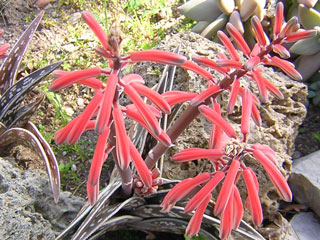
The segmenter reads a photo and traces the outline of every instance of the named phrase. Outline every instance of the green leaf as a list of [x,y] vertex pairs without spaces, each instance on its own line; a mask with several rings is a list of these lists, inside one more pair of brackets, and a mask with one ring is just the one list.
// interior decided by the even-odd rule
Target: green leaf
[[319,134],[315,132],[313,132],[312,135],[320,144],[320,134]]

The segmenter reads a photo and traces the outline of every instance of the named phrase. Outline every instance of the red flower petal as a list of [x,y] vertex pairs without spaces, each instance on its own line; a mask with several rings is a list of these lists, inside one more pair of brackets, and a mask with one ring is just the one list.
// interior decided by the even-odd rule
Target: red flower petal
[[192,198],[185,207],[184,212],[187,213],[192,211],[198,207],[209,193],[211,193],[215,187],[219,184],[224,177],[225,176],[223,172],[221,171],[220,171],[216,173],[215,174],[209,182],[195,195]]
[[263,217],[261,205],[259,198],[258,193],[256,190],[255,184],[252,176],[250,171],[247,169],[246,168],[243,172],[243,176],[247,189],[248,193],[248,197],[250,204],[250,209],[252,217],[253,222],[255,225],[259,225],[262,223]]
[[257,42],[262,46],[265,46],[266,44],[266,40],[264,31],[259,18],[255,15],[251,18],[251,24],[253,28]]
[[130,153],[132,160],[139,175],[142,181],[146,187],[151,188],[152,186],[152,177],[151,172],[146,165],[140,154],[130,139],[128,137],[128,141],[130,149]]
[[273,56],[271,59],[271,62],[267,63],[268,64],[273,65],[278,67],[290,77],[298,81],[302,80],[302,77],[298,71],[294,69],[294,65],[290,62],[279,58],[277,56]]
[[223,152],[219,149],[210,149],[194,148],[190,148],[188,149],[184,149],[178,153],[173,156],[172,159],[173,161],[182,162],[194,160],[202,158],[212,159],[216,159],[222,157]]
[[60,77],[52,82],[50,86],[50,90],[53,91],[57,91],[62,89],[63,88],[68,87],[75,83],[80,82],[78,81],[84,80],[88,78],[94,78],[100,76],[101,72],[101,71],[99,68],[95,67],[96,68],[91,68],[83,70],[81,70],[69,73]]
[[56,132],[54,137],[55,139],[56,144],[61,144],[67,141],[67,138],[69,133],[73,127],[74,125],[79,119],[81,115],[79,115],[75,118],[64,127]]
[[233,229],[237,229],[239,226],[241,222],[243,215],[243,206],[240,194],[238,189],[235,184],[234,187],[234,192],[233,190],[234,198],[234,206],[233,211],[234,209],[233,216]]
[[266,145],[256,144],[255,144],[251,146],[254,149],[259,150],[264,153],[265,156],[269,158],[269,160],[271,160],[276,166],[278,163],[277,156],[275,152],[274,153],[273,149]]
[[205,212],[206,208],[212,197],[212,194],[208,194],[206,197],[199,206],[190,220],[188,225],[186,229],[185,235],[190,238],[194,235],[198,234],[198,233],[200,229],[203,216],[204,212]]
[[245,89],[242,99],[242,107],[241,126],[241,131],[243,134],[245,139],[246,137],[246,136],[250,131],[250,119],[252,111],[252,103],[253,105],[252,95],[251,91],[249,89]]
[[290,58],[290,53],[285,47],[280,44],[276,44],[272,45],[273,52],[277,53],[281,58],[285,59]]
[[185,69],[190,70],[202,76],[203,78],[204,76],[204,79],[213,81],[214,83],[215,81],[212,76],[209,72],[202,68],[198,65],[193,62],[189,61],[187,61],[180,67],[185,68]]
[[234,60],[222,59],[218,59],[217,61],[217,65],[220,67],[228,67],[238,69],[240,69],[244,66],[241,65],[243,64],[239,62]]
[[131,83],[131,84],[135,89],[138,93],[146,97],[163,112],[166,114],[170,114],[171,113],[171,109],[170,106],[162,96],[157,92],[145,86],[140,83]]
[[210,87],[203,91],[194,98],[192,99],[190,103],[192,106],[196,106],[203,102],[211,96],[220,92],[223,91],[220,87],[219,85],[214,85]]
[[240,85],[240,81],[237,79],[235,79],[232,86],[230,95],[229,102],[227,108],[227,113],[230,114],[233,112],[234,108],[237,98],[239,90]]
[[[134,104],[128,104],[130,105],[126,105],[124,112],[125,111],[129,116],[130,114],[130,118],[132,118],[131,116],[137,116],[139,115],[141,118],[141,116],[137,108]],[[151,105],[147,104],[146,105],[149,109],[154,115],[157,119],[160,119],[162,116],[162,114],[158,109]]]
[[233,225],[233,220],[234,206],[233,201],[234,203],[234,190],[233,186],[234,185],[230,186],[231,192],[229,199],[227,201],[226,206],[224,210],[221,215],[221,219],[220,230],[219,237],[220,235],[221,240],[224,240],[228,238],[231,233]]
[[218,71],[219,72],[223,74],[227,73],[229,70],[226,68],[221,67],[217,66],[216,62],[207,58],[195,55],[193,57],[192,55],[192,60],[196,62],[198,64],[203,65]]
[[229,137],[236,138],[236,133],[234,129],[232,127],[226,120],[221,117],[221,115],[216,112],[212,109],[207,106],[203,105],[202,104],[199,108],[200,113],[207,119],[213,123],[219,126]]
[[285,41],[288,42],[294,42],[305,39],[313,37],[317,35],[317,31],[315,30],[303,30],[305,31],[301,31],[290,35],[285,38]]
[[107,83],[105,90],[98,114],[97,119],[95,130],[98,134],[101,134],[107,127],[111,115],[112,105],[117,85],[118,81],[117,71],[115,71],[110,74]]
[[252,106],[252,112],[251,116],[254,121],[255,124],[260,127],[262,124],[262,120],[260,114],[260,113],[256,105],[256,104],[253,103]]
[[125,76],[120,80],[122,81],[126,84],[137,83],[145,84],[145,82],[141,75],[135,74],[129,74]]
[[6,56],[5,52],[10,48],[10,44],[6,43],[0,46],[0,55],[2,56]]
[[260,73],[261,73],[262,70],[260,68],[256,68],[258,69],[252,70],[252,77],[253,79],[256,83],[258,87],[260,100],[264,103],[268,102],[268,96],[267,89],[265,83],[266,79],[262,77]]
[[97,92],[88,105],[84,110],[79,117],[79,118],[74,124],[68,135],[67,140],[68,144],[71,145],[77,142],[80,137],[85,129],[87,124],[98,108],[103,96],[101,92]]
[[108,42],[108,38],[106,34],[103,30],[99,23],[97,21],[92,15],[91,13],[87,11],[83,11],[82,14],[82,16],[85,21],[89,26],[102,44],[105,49],[108,50],[109,50]]
[[90,205],[92,205],[95,203],[97,194],[99,191],[99,180],[103,163],[104,163],[105,155],[105,151],[106,145],[110,132],[109,128],[106,128],[105,132],[99,135],[97,143],[92,161],[90,168],[89,175],[87,183],[87,192]]
[[282,38],[287,37],[287,36],[292,34],[293,33],[297,31],[296,27],[298,23],[298,18],[295,16],[293,17],[286,23],[284,27],[281,31],[279,35]]
[[170,91],[162,94],[162,97],[164,97],[169,105],[172,106],[182,102],[189,101],[198,95],[197,93],[192,93],[180,91]]
[[238,60],[240,59],[237,53],[235,48],[230,40],[224,32],[219,30],[217,33],[217,37],[218,36],[220,40],[226,48],[231,56],[232,59],[236,61],[240,61]]
[[250,52],[251,52],[249,47],[239,31],[230,23],[227,23],[227,30],[228,32],[235,42],[240,49],[247,57],[250,56]]
[[283,19],[283,15],[284,7],[282,2],[278,2],[276,6],[275,16],[275,20],[273,30],[274,39],[281,31]]
[[200,184],[204,183],[210,179],[210,174],[208,173],[203,173],[193,178],[191,178],[185,179],[173,187],[165,197],[161,204],[163,213],[164,212],[169,212],[171,208],[175,205],[176,202],[182,199],[190,192],[196,187]]
[[124,91],[135,105],[139,112],[143,118],[144,121],[148,127],[150,129],[158,136],[161,132],[161,128],[155,116],[154,115],[146,105],[141,98],[135,89],[130,85],[124,85]]
[[283,176],[278,169],[269,158],[264,155],[264,153],[259,150],[254,150],[253,152],[253,156],[260,162],[266,171],[270,179],[276,188],[278,192],[284,201],[290,202],[292,199],[292,194],[290,189],[285,178]]
[[232,192],[234,182],[240,166],[240,164],[239,160],[233,160],[231,164],[223,184],[217,199],[216,204],[214,210],[214,215],[218,216],[219,215],[225,210],[226,205],[229,200],[230,196]]
[[265,79],[264,84],[265,82],[266,87],[270,93],[279,99],[284,99],[284,96],[280,90],[276,88],[273,84]]
[[113,109],[113,117],[116,135],[116,149],[119,166],[122,170],[126,169],[129,167],[130,161],[130,150],[128,142],[128,138],[126,132],[124,120],[124,117],[120,108],[115,104],[114,108]]
[[176,65],[180,65],[184,64],[187,60],[184,56],[174,53],[166,51],[156,50],[145,50],[147,51],[142,51],[132,52],[129,56],[128,58],[133,62],[149,61],[158,63],[163,64]]

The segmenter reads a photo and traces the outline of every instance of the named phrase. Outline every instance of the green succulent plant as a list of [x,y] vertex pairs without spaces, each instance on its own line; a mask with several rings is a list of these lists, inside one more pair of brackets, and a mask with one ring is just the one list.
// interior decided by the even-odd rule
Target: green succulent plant
[[198,22],[192,29],[192,31],[198,33],[207,38],[210,38],[215,36],[218,30],[220,30],[224,28],[229,21],[232,24],[242,33],[247,32],[251,35],[251,32],[247,23],[251,16],[255,15],[259,17],[260,21],[264,18],[265,14],[265,10],[266,0],[190,0],[178,8],[182,14]]
[[301,40],[292,45],[289,49],[291,54],[300,55],[295,61],[296,68],[300,72],[302,76],[305,81],[309,79],[320,67],[320,5],[320,1],[314,0],[299,0],[294,2],[293,3],[288,12],[287,17],[298,16],[300,23],[305,29],[313,29],[317,30],[318,34],[314,37],[309,39]]

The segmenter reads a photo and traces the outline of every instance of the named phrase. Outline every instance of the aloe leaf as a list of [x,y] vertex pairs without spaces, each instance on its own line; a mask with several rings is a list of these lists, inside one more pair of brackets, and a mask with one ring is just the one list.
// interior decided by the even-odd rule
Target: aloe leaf
[[45,77],[49,74],[60,65],[63,61],[59,61],[29,74],[29,75],[16,83],[9,88],[5,92],[0,99],[0,121],[7,126],[11,124],[9,123],[14,120],[14,116],[18,110],[20,104],[28,93]]
[[320,66],[320,52],[317,53],[317,54],[306,56],[299,56],[299,57],[295,62],[296,69],[302,76],[304,81],[305,81],[311,77],[315,72],[319,70]]
[[215,21],[211,23],[201,32],[201,36],[208,38],[210,38],[216,35],[217,31],[221,29],[226,25],[228,18],[225,14],[221,14]]
[[190,30],[193,32],[200,34],[210,23],[211,22],[204,21],[200,21]]
[[26,129],[20,128],[12,128],[5,131],[5,132],[0,135],[0,148],[4,148],[13,143],[18,143],[32,149],[40,158],[44,160],[46,167],[50,183],[53,193],[55,202],[59,201],[58,200],[59,191],[60,187],[59,184],[60,183],[58,179],[59,175],[56,175],[56,171],[52,172],[51,165],[52,164],[48,158],[47,155],[46,151],[43,147],[41,143],[38,139],[36,135],[33,134],[33,133]]
[[211,22],[215,20],[221,13],[221,12],[218,7],[217,0],[192,0],[187,2],[178,8],[181,12],[185,16],[197,21],[204,21]]
[[0,69],[0,93],[2,94],[8,87],[12,86],[16,78],[20,63],[28,45],[41,20],[44,14],[44,11],[41,11],[39,15],[33,20],[29,26],[21,36],[12,49],[3,63]]
[[299,18],[300,21],[304,28],[308,29],[312,29],[315,27],[320,25],[320,13],[316,10],[312,8],[308,8],[303,5],[304,4],[299,4],[298,12]]

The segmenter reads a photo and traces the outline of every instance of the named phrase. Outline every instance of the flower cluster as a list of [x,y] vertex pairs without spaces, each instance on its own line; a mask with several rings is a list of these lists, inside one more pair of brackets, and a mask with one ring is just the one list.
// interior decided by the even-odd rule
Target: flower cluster
[[[87,191],[90,204],[95,204],[99,191],[99,179],[103,163],[111,150],[115,147],[116,153],[116,164],[120,170],[127,170],[132,160],[139,176],[139,182],[135,184],[146,193],[151,193],[154,186],[154,180],[150,171],[131,140],[127,135],[124,120],[125,115],[143,126],[151,135],[165,146],[169,147],[171,144],[171,139],[160,126],[159,121],[163,113],[168,114],[171,112],[171,106],[183,101],[189,100],[196,95],[182,92],[168,92],[162,96],[155,91],[149,88],[144,85],[144,79],[139,75],[133,73],[120,78],[120,73],[127,65],[143,61],[148,61],[162,64],[177,65],[187,69],[192,70],[202,75],[208,80],[212,80],[211,74],[194,63],[187,60],[185,56],[165,51],[151,50],[132,52],[128,57],[121,57],[120,47],[121,39],[114,28],[109,36],[106,34],[96,20],[89,12],[85,11],[82,15],[86,22],[101,42],[102,46],[97,48],[97,53],[108,59],[112,70],[110,71],[96,67],[72,72],[57,70],[54,73],[57,79],[51,83],[50,90],[57,91],[75,84],[81,84],[92,88],[95,92],[94,96],[83,112],[55,134],[55,139],[57,144],[67,143],[72,144],[76,143],[85,130],[94,130],[99,135],[91,166],[87,183]],[[119,102],[119,96],[123,91],[133,103],[126,106],[121,106]],[[97,78],[101,76],[107,76],[107,83],[105,84]],[[146,104],[141,96],[145,96],[153,105]],[[115,144],[110,140],[115,135]]]
[[[214,215],[221,217],[221,224],[220,235],[221,239],[226,239],[230,234],[232,230],[238,228],[243,215],[243,204],[236,183],[241,175],[246,185],[248,194],[245,207],[250,210],[254,224],[260,225],[263,219],[262,210],[258,194],[259,188],[257,178],[253,170],[246,166],[245,156],[249,154],[263,166],[282,199],[291,202],[292,194],[286,180],[277,168],[276,153],[269,147],[264,145],[247,143],[251,117],[257,126],[261,126],[261,118],[257,107],[260,102],[264,103],[268,102],[268,92],[281,99],[285,98],[282,94],[274,85],[261,75],[262,70],[260,65],[270,65],[278,67],[289,76],[296,80],[301,80],[301,76],[295,69],[293,64],[281,58],[290,58],[290,53],[282,44],[288,42],[293,42],[313,36],[317,33],[313,30],[299,30],[298,19],[294,17],[283,25],[283,3],[277,3],[273,35],[273,41],[269,40],[264,32],[258,17],[252,16],[251,23],[257,42],[251,50],[240,32],[231,24],[227,23],[227,30],[236,45],[248,59],[244,65],[241,61],[235,47],[227,35],[223,31],[218,31],[218,37],[228,51],[230,58],[221,52],[217,61],[194,55],[192,59],[199,64],[216,70],[226,76],[219,84],[213,84],[190,101],[190,105],[198,107],[198,111],[213,125],[209,141],[209,149],[192,148],[183,150],[173,156],[172,160],[177,162],[188,161],[204,158],[209,159],[215,167],[215,172],[201,174],[194,178],[183,180],[178,184],[167,194],[162,203],[163,211],[167,212],[180,200],[184,198],[196,188],[201,186],[201,190],[194,195],[185,207],[185,213],[195,211],[186,230],[186,236],[191,237],[199,232],[203,214],[211,198],[211,193],[219,183],[223,183],[214,208]],[[215,102],[215,97],[224,90],[230,91],[230,96],[227,110],[230,115],[233,111],[237,96],[241,96],[242,102],[241,130],[242,136],[241,140],[236,136],[236,132],[230,124],[221,116],[220,105]],[[241,87],[240,80],[244,75],[255,82],[259,91],[259,99],[248,89]],[[214,106],[208,107],[206,102],[210,98]],[[270,56],[271,51],[280,56]]]
[[[185,213],[195,211],[186,230],[186,235],[190,237],[198,233],[200,228],[203,214],[212,197],[211,193],[218,184],[222,184],[214,209],[214,214],[221,217],[220,237],[225,240],[233,229],[237,229],[243,216],[243,204],[236,183],[242,175],[247,187],[248,197],[244,205],[250,210],[254,223],[260,225],[263,219],[261,204],[258,196],[259,188],[257,178],[252,169],[246,166],[245,156],[249,154],[262,165],[282,198],[286,201],[291,201],[292,195],[287,183],[277,167],[276,154],[270,147],[258,144],[248,144],[248,136],[250,132],[251,117],[257,126],[261,126],[261,119],[258,109],[258,104],[268,102],[268,92],[281,99],[285,96],[261,74],[261,65],[270,65],[278,67],[293,79],[300,80],[301,76],[295,69],[293,64],[283,59],[291,55],[282,44],[314,36],[315,30],[299,30],[298,20],[294,17],[283,25],[283,3],[277,3],[272,42],[267,38],[259,19],[253,15],[251,21],[257,42],[251,50],[237,28],[227,23],[227,30],[233,41],[222,31],[218,31],[218,37],[226,48],[230,56],[220,53],[217,61],[198,56],[192,56],[192,61],[187,60],[184,56],[166,51],[152,50],[133,52],[125,57],[121,57],[121,38],[113,27],[108,36],[89,12],[83,12],[83,18],[101,42],[102,46],[97,48],[97,53],[108,59],[111,70],[101,69],[96,67],[73,72],[55,71],[57,78],[50,86],[50,90],[57,91],[75,84],[90,86],[96,93],[83,112],[55,134],[55,139],[58,144],[64,143],[73,144],[78,140],[84,131],[93,130],[99,135],[87,183],[88,198],[91,205],[96,202],[99,190],[99,178],[103,163],[111,151],[123,181],[123,187],[134,188],[138,194],[153,194],[161,183],[158,170],[152,168],[161,155],[170,147],[172,143],[198,114],[202,114],[208,121],[212,122],[212,129],[209,141],[209,149],[192,148],[183,150],[172,157],[172,161],[189,161],[201,158],[208,158],[216,168],[213,173],[203,173],[193,178],[183,180],[168,193],[162,203],[163,211],[169,211],[176,203],[200,186],[201,190],[194,195],[185,207]],[[179,91],[173,91],[160,94],[145,86],[145,80],[138,74],[129,74],[124,76],[122,71],[127,65],[145,61],[179,66],[197,73],[207,80],[208,88],[199,94]],[[128,117],[143,126],[158,142],[153,150],[152,159],[149,155],[144,161],[127,134],[123,117]],[[228,114],[232,113],[238,96],[242,99],[241,137],[238,137],[235,130],[221,115],[220,105],[214,99],[223,91],[230,91]],[[160,127],[159,123],[162,113],[169,114],[172,106],[185,101],[190,101],[189,107],[179,117],[167,133]],[[248,89],[241,86],[240,78],[246,76],[258,85],[259,99]],[[224,80],[216,82],[210,73],[199,65],[214,69],[223,74]],[[119,97],[123,93],[133,102],[123,107],[119,102]],[[245,65],[241,62],[235,47],[241,50],[247,61]],[[138,174],[132,177],[130,167],[131,160]],[[145,103],[141,96],[146,97],[153,105]],[[98,77],[107,77],[106,84],[99,80]],[[272,51],[280,56],[271,56]]]

